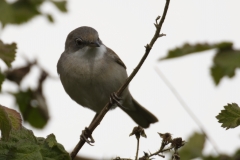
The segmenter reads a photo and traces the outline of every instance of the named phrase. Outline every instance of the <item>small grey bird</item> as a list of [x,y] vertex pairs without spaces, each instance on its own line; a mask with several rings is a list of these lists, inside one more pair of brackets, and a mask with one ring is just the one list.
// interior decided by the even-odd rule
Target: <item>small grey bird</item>
[[[65,50],[62,54],[58,62],[57,67],[57,71],[60,76],[60,79],[65,90],[70,97],[79,104],[84,107],[89,108],[94,111],[98,114],[109,100],[109,95],[118,90],[125,81],[127,79],[126,66],[114,51],[104,45],[100,39],[97,31],[90,27],[83,26],[76,29],[70,32],[67,37],[65,44]],[[122,104],[122,108],[136,123],[142,127],[147,128],[150,124],[158,121],[158,119],[151,113],[139,104],[131,95],[128,89],[125,89],[121,97],[120,103]],[[111,107],[115,108],[116,106]]]

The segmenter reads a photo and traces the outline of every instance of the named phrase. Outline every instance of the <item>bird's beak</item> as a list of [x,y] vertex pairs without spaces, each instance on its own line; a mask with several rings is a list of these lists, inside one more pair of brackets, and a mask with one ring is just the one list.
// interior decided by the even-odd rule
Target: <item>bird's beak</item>
[[88,46],[93,47],[100,47],[100,43],[97,41],[95,42],[90,42]]

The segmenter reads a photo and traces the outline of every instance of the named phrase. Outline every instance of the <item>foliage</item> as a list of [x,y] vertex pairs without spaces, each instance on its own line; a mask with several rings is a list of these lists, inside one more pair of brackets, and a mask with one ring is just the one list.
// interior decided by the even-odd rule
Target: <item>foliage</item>
[[185,43],[182,47],[178,47],[169,51],[167,56],[160,59],[160,60],[164,60],[183,56],[195,53],[212,49],[217,49],[216,53],[213,60],[213,64],[211,68],[211,74],[214,81],[216,85],[218,85],[223,77],[227,76],[231,78],[235,75],[235,70],[240,67],[240,50],[236,50],[231,46],[233,46],[232,42],[221,42],[219,43],[214,44],[202,43],[192,44]]
[[[4,72],[0,70],[0,92],[1,90],[1,85],[5,79],[9,80],[18,85],[18,92],[11,93],[15,99],[24,120],[29,122],[33,126],[37,128],[43,128],[46,124],[49,118],[48,111],[48,107],[42,91],[43,83],[49,75],[46,71],[44,71],[36,62],[27,62],[27,64],[18,68],[8,69],[11,67],[11,63],[15,60],[17,45],[16,43],[6,44],[0,40],[0,57],[7,66],[9,68]],[[22,119],[20,114],[14,110],[0,105],[0,128],[1,132],[0,147],[0,160],[10,159],[14,160],[25,159],[36,159],[53,160],[70,159],[69,155],[61,144],[57,143],[55,136],[52,134],[48,135],[47,138],[35,137],[32,131],[27,129],[22,126]],[[180,47],[170,50],[167,56],[160,59],[160,60],[164,60],[183,56],[212,49],[216,49],[216,53],[213,60],[213,64],[211,68],[211,75],[216,85],[218,85],[222,79],[227,76],[231,78],[235,76],[235,70],[240,67],[240,50],[233,49],[233,44],[230,42],[223,42],[213,44],[205,43],[189,44],[187,43]],[[43,13],[39,8],[46,2],[51,2],[60,12],[67,12],[66,5],[67,1],[48,0],[17,0],[10,3],[5,0],[0,0],[0,20],[3,29],[7,24],[22,24],[27,22],[37,16],[43,16],[47,18],[49,22],[54,22],[54,19],[52,15],[48,13]],[[204,148],[205,140],[205,136],[199,133],[195,133],[188,139],[186,144],[181,138],[172,139],[170,133],[160,134],[165,146],[171,143],[171,147],[167,151],[174,148],[177,154],[177,150],[185,144],[183,148],[180,149],[179,154],[182,159],[202,158],[204,160],[225,160],[240,159],[240,150],[238,150],[232,155],[223,155],[221,154],[216,156],[210,155],[203,155],[202,152]],[[216,118],[222,123],[222,127],[227,129],[237,127],[240,123],[240,110],[238,105],[234,103],[226,105]],[[29,88],[26,90],[21,90],[21,83],[24,78],[30,71],[33,66],[38,66],[42,72],[38,81],[38,87],[35,89]],[[147,155],[147,153],[143,156],[148,157],[155,154]],[[140,132],[137,136],[143,135]]]
[[[17,48],[16,43],[8,44],[4,44],[0,39],[0,59],[2,59],[8,67],[11,67],[11,63],[14,61],[16,54],[16,50]],[[0,92],[1,90],[1,86],[4,80],[4,76],[1,70],[0,71]]]
[[[29,62],[25,65],[17,68],[10,69],[11,65],[15,58],[16,54],[17,45],[16,43],[8,44],[4,44],[0,39],[0,59],[2,59],[8,67],[8,69],[4,71],[0,70],[0,92],[3,81],[7,79],[18,85],[18,91],[14,93],[11,93],[15,99],[16,104],[19,108],[23,116],[24,121],[28,122],[34,127],[39,128],[43,128],[46,124],[49,118],[48,107],[42,90],[44,81],[50,75],[40,67],[37,61]],[[3,28],[8,24],[21,24],[26,22],[37,16],[46,16],[50,22],[55,21],[51,14],[41,12],[40,8],[45,2],[49,2],[53,4],[59,11],[64,12],[68,12],[66,7],[67,1],[47,0],[17,0],[11,3],[5,0],[0,0],[0,21]],[[41,72],[38,81],[38,87],[35,89],[28,88],[27,90],[21,90],[21,83],[24,78],[30,71],[33,66],[37,66]]]
[[0,105],[0,122],[1,136],[3,140],[7,140],[9,137],[10,131],[13,129],[18,130],[21,126],[21,118],[20,114],[15,111],[16,110],[10,109],[8,108]]
[[[207,43],[203,43],[191,44],[185,43],[183,46],[170,50],[166,56],[159,60],[163,60],[180,57],[212,49],[216,49],[215,55],[213,59],[213,64],[211,68],[211,75],[216,85],[219,84],[223,77],[227,76],[231,78],[235,76],[235,70],[240,67],[240,50],[233,49],[233,42],[221,42],[219,43],[211,44]],[[201,154],[204,146],[205,139],[203,135],[196,133],[190,137],[185,146],[180,151],[181,158],[185,159],[200,158],[204,160],[236,160],[240,158],[240,152],[238,151],[232,155],[227,155],[221,154],[217,156],[209,155],[205,156]],[[235,103],[224,106],[225,109],[221,111],[217,117],[219,123],[222,123],[222,127],[227,129],[232,128],[239,126],[240,122],[240,107]]]
[[[37,128],[43,128],[46,124],[49,118],[48,108],[45,97],[42,91],[43,86],[43,82],[45,81],[48,76],[48,73],[42,69],[41,70],[41,74],[38,81],[38,87],[35,89],[27,88],[29,89],[22,91],[24,90],[19,89],[19,91],[15,93],[11,93],[14,97],[17,104],[23,116],[24,121],[28,122],[33,126]],[[6,78],[16,83],[20,83],[23,78],[29,71],[31,67],[31,66],[36,63],[29,63],[28,65],[20,68],[15,69],[6,73]]]
[[204,51],[215,48],[217,47],[214,45],[213,45],[206,43],[202,43],[192,44],[192,45],[188,43],[184,43],[186,44],[183,44],[183,46],[179,47],[176,48],[168,51],[168,55],[162,58],[160,58],[160,60],[171,59],[171,58],[175,58],[191,54],[198,52]]
[[[5,75],[5,79],[7,79],[17,84],[19,90],[13,93],[11,92],[7,92],[10,94],[15,98],[16,105],[18,106],[24,120],[25,121],[29,122],[33,127],[38,128],[43,128],[47,123],[49,118],[48,107],[45,97],[42,90],[43,90],[43,84],[49,75],[49,74],[40,67],[36,61],[32,62],[29,62],[24,66],[18,68],[6,70],[4,74]],[[41,70],[39,78],[37,82],[37,88],[33,89],[29,88],[26,90],[22,90],[21,87],[21,83],[24,78],[29,72],[33,66],[36,66]]]
[[2,138],[0,141],[0,160],[7,160],[9,159],[14,160],[43,160],[69,160],[71,159],[69,155],[65,150],[63,146],[57,142],[55,136],[52,134],[48,135],[47,138],[35,137],[32,131],[27,129],[22,126],[21,122],[21,118],[20,114],[13,110],[0,105],[0,123]]
[[3,82],[5,78],[3,74],[1,73],[1,69],[0,72],[0,93],[1,91],[1,87]]
[[5,0],[1,0],[0,3],[0,13],[4,13],[5,14],[0,14],[0,20],[2,24],[3,27],[8,24],[21,24],[26,22],[30,20],[36,16],[45,16],[50,22],[54,22],[54,19],[52,15],[48,13],[42,13],[40,9],[41,5],[45,2],[50,2],[56,6],[56,8],[62,12],[67,12],[66,3],[66,1],[46,0],[18,0],[12,3],[9,3]]
[[240,158],[240,150],[236,150],[232,155],[228,155],[221,153],[218,155],[203,155],[202,153],[204,149],[205,140],[205,136],[202,134],[195,132],[190,136],[186,142],[185,146],[184,147],[180,149],[179,154],[183,160],[188,160],[196,158],[199,158],[203,160],[239,160]]
[[191,159],[199,157],[202,157],[202,152],[204,147],[205,141],[205,136],[203,134],[197,133],[195,133],[197,132],[193,133],[187,141],[187,142],[183,148],[181,149],[179,153],[181,157],[181,159],[188,160],[186,159]]
[[229,104],[223,107],[226,109],[220,111],[222,112],[217,116],[216,117],[219,121],[217,122],[222,123],[222,127],[227,129],[232,128],[234,128],[240,125],[240,110],[239,106],[235,103],[231,103],[233,104]]
[[29,88],[27,91],[21,91],[12,94],[15,96],[16,102],[23,116],[24,121],[28,122],[33,126],[37,128],[43,128],[46,124],[49,118],[46,102],[44,97],[36,91],[33,90]]
[[0,59],[2,59],[8,67],[11,67],[11,63],[14,61],[16,54],[16,50],[17,48],[16,43],[8,44],[4,44],[0,39]]

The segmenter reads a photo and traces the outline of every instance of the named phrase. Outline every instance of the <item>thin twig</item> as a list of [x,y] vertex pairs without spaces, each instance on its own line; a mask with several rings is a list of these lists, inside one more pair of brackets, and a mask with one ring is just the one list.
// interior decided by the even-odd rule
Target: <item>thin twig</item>
[[[155,24],[156,28],[156,31],[150,43],[145,46],[145,53],[137,66],[131,74],[126,80],[125,82],[116,93],[117,96],[121,96],[121,95],[125,88],[127,88],[127,87],[133,78],[137,73],[141,67],[147,57],[150,52],[151,49],[155,42],[159,37],[162,26],[165,19],[170,1],[171,0],[166,0],[166,2],[162,17],[159,23],[160,24]],[[105,115],[107,113],[111,106],[109,101],[101,111],[97,117],[96,116],[94,120],[89,126],[88,128],[90,135],[100,123]],[[80,139],[80,140],[76,146],[75,147],[71,154],[71,158],[74,159],[77,154],[82,147],[84,145],[85,141],[84,139]],[[157,21],[159,18],[155,20]]]
[[166,149],[164,149],[166,145],[170,144],[168,143],[162,142],[161,146],[159,150],[149,155],[148,158],[152,157],[152,156],[156,155],[160,156],[158,155],[162,156],[159,154],[162,153],[166,151],[171,150],[173,147]]
[[205,129],[198,118],[195,115],[191,110],[190,108],[183,99],[177,91],[173,86],[163,74],[160,70],[159,68],[155,67],[155,69],[157,73],[161,78],[163,81],[168,87],[179,102],[181,105],[185,110],[188,114],[195,122],[199,127],[201,131],[209,142],[210,142],[217,153],[219,154],[219,151],[217,146],[213,139],[211,138],[210,137],[207,133]]
[[161,155],[159,154],[167,151],[169,151],[175,147],[170,147],[170,148],[159,150],[154,153],[150,154],[148,157],[149,158],[156,155],[160,156],[164,158],[164,155]]
[[136,160],[138,159],[139,146],[139,144],[140,138],[137,138],[137,149],[135,159]]

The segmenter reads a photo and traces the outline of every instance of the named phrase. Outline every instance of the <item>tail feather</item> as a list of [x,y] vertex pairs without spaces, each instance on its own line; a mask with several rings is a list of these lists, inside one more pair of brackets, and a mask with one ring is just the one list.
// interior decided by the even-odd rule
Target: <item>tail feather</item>
[[138,125],[144,128],[148,128],[151,123],[152,123],[158,122],[158,119],[150,112],[142,106],[135,100],[133,98],[133,103],[135,110],[131,110],[123,109]]

